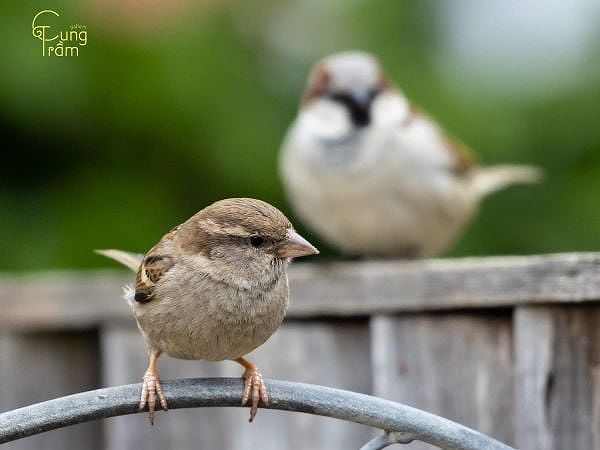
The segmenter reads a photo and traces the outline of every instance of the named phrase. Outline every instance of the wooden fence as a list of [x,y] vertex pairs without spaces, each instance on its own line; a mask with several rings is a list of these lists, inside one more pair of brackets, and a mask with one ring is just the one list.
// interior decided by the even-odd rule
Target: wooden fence
[[[415,262],[351,262],[323,264],[294,264],[290,276],[292,294],[290,309],[285,325],[251,357],[268,377],[326,385],[375,395],[421,408],[464,424],[524,450],[600,450],[600,254],[587,253],[521,257],[477,258]],[[139,381],[146,366],[146,354],[127,305],[119,298],[122,285],[133,278],[124,271],[42,273],[0,276],[0,410],[7,410],[54,397],[100,387]],[[174,410],[158,414],[156,425],[151,429],[144,414],[79,425],[10,443],[5,449],[146,449],[261,449],[354,449],[373,437],[373,430],[357,425],[314,416],[261,410],[254,424],[247,423],[247,409],[221,409]],[[240,368],[234,363],[183,362],[162,356],[158,367],[163,378],[210,376],[240,376]],[[428,449],[427,444],[407,444],[406,449]]]

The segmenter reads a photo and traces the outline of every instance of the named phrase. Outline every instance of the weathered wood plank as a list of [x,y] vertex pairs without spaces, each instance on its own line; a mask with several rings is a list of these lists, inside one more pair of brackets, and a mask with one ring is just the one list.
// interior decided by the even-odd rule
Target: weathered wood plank
[[595,305],[586,307],[518,307],[515,313],[515,337],[516,371],[515,386],[517,443],[520,448],[535,450],[600,450],[600,306]]
[[[292,295],[289,317],[340,316],[369,315],[373,313],[440,310],[505,306],[544,303],[574,303],[600,300],[600,252],[535,256],[449,259],[414,262],[385,261],[375,262],[349,262],[293,265],[290,276]],[[23,275],[3,274],[0,278],[0,326],[9,327],[48,328],[77,327],[101,324],[119,318],[130,318],[130,313],[124,302],[120,300],[121,286],[132,280],[132,276],[125,272],[102,272],[42,273]]]
[[[148,450],[170,448],[236,448],[268,450],[282,449],[305,450],[319,448],[338,449],[357,448],[371,437],[371,430],[363,426],[315,416],[261,410],[253,424],[247,423],[248,411],[244,409],[199,409],[159,413],[154,428],[150,427],[145,417],[137,415],[106,420],[107,449]],[[248,357],[260,366],[265,376],[338,387],[366,393],[370,392],[369,340],[366,321],[340,324],[333,322],[288,322],[264,345]],[[105,385],[129,383],[140,379],[145,369],[146,359],[141,337],[133,326],[117,326],[104,328],[102,341]],[[230,362],[188,362],[163,357],[158,361],[162,379],[197,376],[240,376],[242,371],[238,365]]]
[[600,299],[600,253],[580,253],[514,257],[496,257],[429,260],[414,262],[385,261],[356,263],[310,264],[298,265],[291,278],[290,283],[294,299],[289,312],[294,316],[337,315],[335,316],[398,312],[411,312],[468,308],[502,307],[523,304],[539,303],[596,301]]
[[[0,336],[0,410],[5,411],[61,396],[99,387],[97,340],[96,334],[91,332],[77,333],[33,334],[9,333],[3,332]],[[102,449],[101,422],[80,424],[75,427],[33,437],[7,444],[3,449],[10,450],[25,450],[36,449],[53,450],[76,449]]]
[[131,317],[131,310],[121,297],[123,285],[132,282],[133,275],[124,271],[66,272],[46,272],[15,275],[7,274],[0,275],[0,308],[6,308],[0,319],[1,327],[37,329],[87,328],[96,326],[103,322]]
[[[513,422],[512,346],[510,312],[494,314],[455,314],[411,315],[396,317],[381,316],[372,318],[372,348],[374,395],[407,404],[457,421],[509,444],[513,442],[514,433]],[[414,449],[432,449],[427,444],[415,443],[407,448]]]

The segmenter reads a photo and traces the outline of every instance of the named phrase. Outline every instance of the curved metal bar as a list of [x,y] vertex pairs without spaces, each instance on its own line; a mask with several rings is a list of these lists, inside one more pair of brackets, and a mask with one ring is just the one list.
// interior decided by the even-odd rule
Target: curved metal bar
[[[515,450],[510,447],[478,432],[441,417],[407,406],[367,395],[314,385],[273,380],[265,380],[270,399],[269,409],[294,411],[336,418],[387,430],[401,431],[403,435],[410,435],[417,439],[448,450]],[[141,384],[132,384],[80,393],[36,404],[0,414],[0,444],[54,429],[92,420],[127,414],[137,413]],[[210,407],[223,406],[240,406],[243,384],[241,379],[223,378],[164,380],[163,387],[170,408]]]

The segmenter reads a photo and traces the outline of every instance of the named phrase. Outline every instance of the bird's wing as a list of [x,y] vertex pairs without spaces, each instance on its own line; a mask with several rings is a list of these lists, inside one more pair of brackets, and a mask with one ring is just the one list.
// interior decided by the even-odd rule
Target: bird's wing
[[176,226],[165,235],[157,245],[144,255],[115,249],[103,249],[95,250],[96,253],[105,256],[122,264],[136,272],[135,295],[134,300],[142,303],[151,300],[155,285],[165,273],[173,267],[175,263],[175,258],[170,255],[169,249],[175,236],[180,228],[180,226]]
[[466,175],[476,164],[475,159],[470,149],[463,143],[443,131],[440,131],[443,139],[447,145],[447,148],[451,157],[451,170],[457,175]]
[[182,225],[178,225],[172,229],[151,249],[147,252],[142,261],[136,276],[135,291],[134,301],[144,303],[152,300],[153,295],[156,285],[163,276],[176,264],[177,260],[172,249],[174,244],[174,240],[178,237],[178,233]]
[[122,251],[113,249],[99,250],[95,250],[95,252],[114,260],[128,267],[137,273],[135,285],[135,301],[143,303],[151,300],[155,285],[165,273],[173,267],[175,263],[175,259],[164,252],[164,246],[160,244],[154,247],[145,255]]
[[450,154],[450,164],[449,169],[455,174],[460,176],[465,175],[476,165],[476,160],[472,152],[469,147],[457,139],[440,127],[434,119],[426,112],[414,103],[409,101],[409,111],[408,115],[401,126],[403,127],[410,126],[413,121],[418,120],[422,120],[428,122],[433,125],[445,149]]
[[134,298],[136,302],[144,303],[151,300],[157,283],[175,264],[175,258],[162,251],[164,249],[159,244],[151,249],[145,256],[137,272],[135,287],[135,294]]

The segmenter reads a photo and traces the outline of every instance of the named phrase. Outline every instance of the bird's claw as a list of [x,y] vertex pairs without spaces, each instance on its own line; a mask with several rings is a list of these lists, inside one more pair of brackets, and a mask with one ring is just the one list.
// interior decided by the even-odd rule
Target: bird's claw
[[252,422],[256,416],[259,402],[262,401],[265,406],[268,406],[268,401],[269,401],[262,375],[257,367],[247,368],[243,375],[244,381],[244,388],[242,400],[242,405],[246,405],[249,400],[252,401],[251,406],[249,422]]
[[156,404],[156,399],[158,398],[160,405],[164,411],[168,411],[167,403],[163,393],[162,387],[159,380],[158,374],[154,372],[146,372],[143,379],[142,391],[139,406],[139,410],[143,410],[147,403],[149,414],[149,420],[152,426],[154,423],[154,415]]

